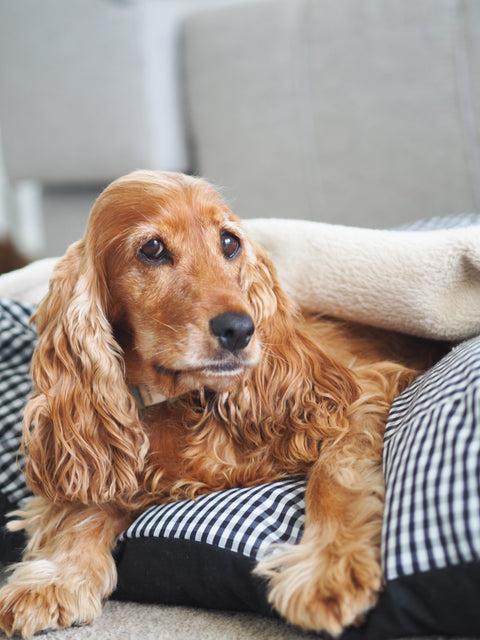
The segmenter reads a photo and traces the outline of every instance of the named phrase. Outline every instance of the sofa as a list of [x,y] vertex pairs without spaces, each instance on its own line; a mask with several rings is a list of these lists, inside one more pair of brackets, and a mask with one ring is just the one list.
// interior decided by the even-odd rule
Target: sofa
[[[56,196],[64,209],[74,209],[87,186],[96,194],[106,182],[137,167],[196,171],[224,189],[224,195],[241,217],[277,216],[383,228],[433,215],[479,211],[480,201],[479,105],[480,101],[480,8],[476,0],[151,0],[49,0],[0,1],[0,56],[9,63],[0,65],[0,125],[6,174],[12,185],[20,190],[25,182],[42,185],[47,195],[46,209]],[[80,208],[81,224],[69,223],[75,234],[85,221]],[[40,216],[38,199],[26,198]]]

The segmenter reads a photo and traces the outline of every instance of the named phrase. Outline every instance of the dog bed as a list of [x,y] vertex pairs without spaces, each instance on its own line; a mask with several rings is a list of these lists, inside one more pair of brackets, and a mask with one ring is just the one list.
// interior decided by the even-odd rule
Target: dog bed
[[[382,549],[385,586],[379,601],[362,626],[345,630],[342,639],[370,639],[431,635],[479,636],[480,632],[478,601],[480,590],[480,339],[479,312],[480,278],[475,261],[473,240],[478,237],[480,218],[460,218],[465,228],[436,234],[442,251],[456,244],[444,266],[445,297],[457,300],[449,318],[440,315],[427,323],[420,313],[412,320],[408,315],[407,295],[399,302],[402,313],[391,314],[387,304],[376,317],[382,327],[406,320],[412,332],[456,340],[460,343],[428,372],[419,378],[394,402],[386,429],[384,459],[386,502]],[[116,551],[119,579],[115,598],[271,613],[264,583],[250,573],[257,560],[276,542],[297,542],[301,537],[304,519],[304,480],[294,478],[249,489],[234,489],[149,509],[121,535]],[[34,305],[7,298],[0,302],[0,517],[4,523],[6,511],[20,504],[28,493],[16,463],[22,412],[31,388],[29,365],[37,334],[27,323]],[[335,233],[339,228],[302,222],[310,228],[309,234],[297,236],[297,241],[308,239],[309,247],[316,246],[317,258],[308,260],[309,273],[322,273],[322,280],[330,268],[314,238]],[[436,249],[433,243],[428,258],[422,250],[423,267],[409,283],[413,293],[420,287],[440,295],[439,277],[433,279]],[[21,554],[22,540],[2,530],[0,541],[0,561],[14,560]],[[361,281],[362,266],[342,263],[342,270]],[[277,251],[277,266],[290,251],[283,241]],[[375,302],[366,284],[361,309]],[[413,231],[379,232],[398,235],[399,240],[413,239]],[[415,270],[414,248],[407,242],[403,247]],[[397,297],[404,294],[397,277],[391,285]],[[428,240],[429,232],[415,240],[417,251]],[[305,254],[298,246],[299,268],[303,269]],[[393,257],[381,242],[386,263]],[[254,221],[259,236],[264,221]],[[292,242],[293,234],[286,234],[284,242]],[[355,313],[352,300],[346,314]],[[8,275],[9,287],[17,276]],[[388,289],[388,278],[381,286]]]

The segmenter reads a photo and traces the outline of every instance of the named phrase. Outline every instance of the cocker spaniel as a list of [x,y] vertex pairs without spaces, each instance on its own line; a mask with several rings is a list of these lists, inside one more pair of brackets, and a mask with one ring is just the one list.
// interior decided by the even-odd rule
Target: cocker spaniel
[[42,630],[92,622],[116,584],[116,568],[111,553],[118,535],[149,505],[234,487],[250,486],[297,474],[307,475],[306,526],[302,541],[262,560],[255,571],[268,581],[270,603],[287,620],[302,627],[339,634],[346,625],[357,623],[375,602],[382,583],[379,548],[383,505],[382,438],[391,401],[433,360],[430,349],[401,336],[320,317],[304,317],[283,291],[269,257],[249,237],[217,193],[202,180],[173,173],[140,171],[116,180],[102,193],[92,209],[84,239],[71,246],[56,267],[49,289],[35,316],[39,337],[32,364],[35,391],[26,408],[23,439],[26,479],[35,496],[10,528],[26,528],[29,540],[25,556],[0,594],[0,628],[27,637]]

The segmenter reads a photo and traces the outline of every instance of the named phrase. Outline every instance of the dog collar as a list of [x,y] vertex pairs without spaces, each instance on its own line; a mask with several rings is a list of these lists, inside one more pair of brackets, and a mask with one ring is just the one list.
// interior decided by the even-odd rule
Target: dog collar
[[142,409],[147,408],[155,405],[160,404],[168,400],[168,399],[165,395],[161,394],[150,387],[144,384],[139,384],[141,385],[129,387],[133,394],[138,405]]

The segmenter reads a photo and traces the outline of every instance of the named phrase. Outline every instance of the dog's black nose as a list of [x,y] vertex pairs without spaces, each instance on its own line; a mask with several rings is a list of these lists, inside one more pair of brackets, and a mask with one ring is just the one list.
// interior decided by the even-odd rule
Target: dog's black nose
[[255,329],[253,320],[248,314],[232,312],[227,312],[217,316],[210,320],[210,325],[213,335],[218,338],[222,346],[232,352],[235,352],[244,349],[248,344]]

